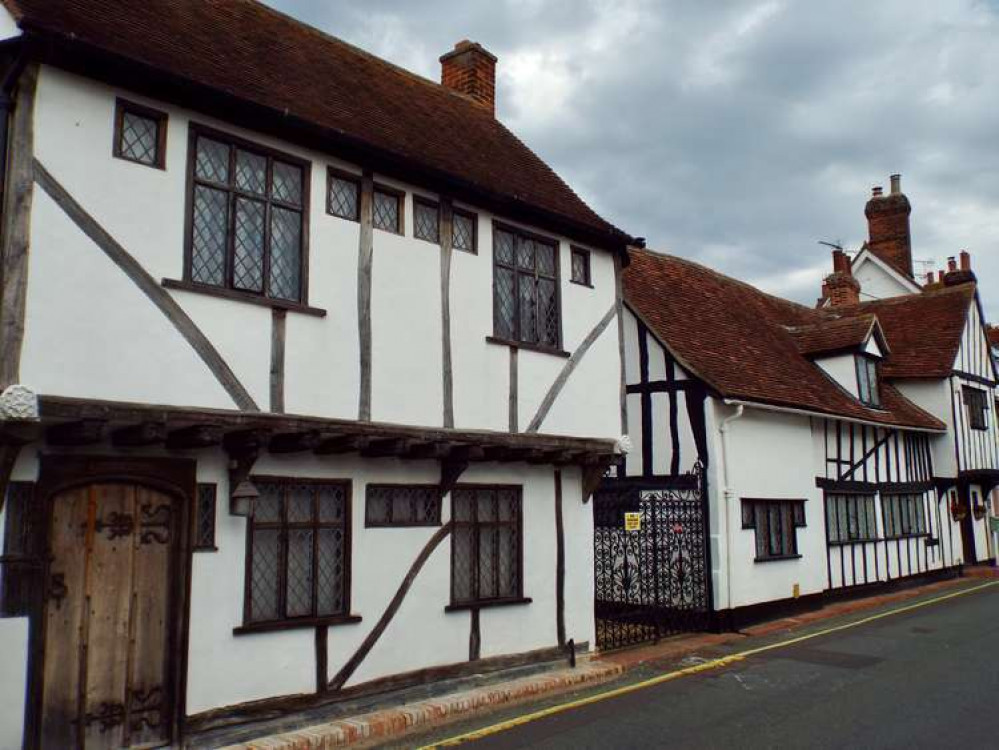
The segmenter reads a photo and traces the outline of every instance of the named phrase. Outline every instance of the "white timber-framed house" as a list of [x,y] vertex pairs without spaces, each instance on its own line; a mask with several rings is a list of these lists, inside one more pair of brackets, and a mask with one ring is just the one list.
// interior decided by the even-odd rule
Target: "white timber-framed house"
[[249,0],[189,3],[4,0],[0,12],[1,103],[8,109],[3,177],[0,458],[0,748],[215,746],[261,729],[263,721],[450,676],[565,658],[594,645],[592,511],[584,502],[622,449],[620,274],[633,239],[602,219],[494,117],[495,56],[467,41],[442,57],[442,85],[420,78]]
[[[999,480],[999,439],[994,404],[996,380],[975,280],[966,254],[933,284],[923,287],[888,264],[879,240],[885,206],[868,207],[872,241],[882,254],[854,260],[871,278],[881,265],[890,270],[869,288],[893,290],[893,296],[863,302],[846,253],[834,252],[834,273],[826,279],[821,306],[810,308],[772,296],[692,262],[638,249],[624,275],[624,329],[628,430],[633,448],[595,495],[596,615],[599,646],[621,646],[684,630],[731,627],[889,585],[945,575],[994,557],[985,500]],[[890,214],[892,235],[908,245],[908,202],[901,200],[896,176],[891,197],[874,196],[904,210],[905,222]],[[889,286],[896,275],[907,285]]]

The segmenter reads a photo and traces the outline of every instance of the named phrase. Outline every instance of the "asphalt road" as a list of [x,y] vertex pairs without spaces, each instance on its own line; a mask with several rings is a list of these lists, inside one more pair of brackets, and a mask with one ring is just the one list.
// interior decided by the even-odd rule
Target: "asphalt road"
[[749,657],[726,668],[696,674],[544,718],[480,739],[466,746],[480,750],[519,748],[570,750],[662,747],[675,748],[978,748],[999,746],[999,592],[997,586]]

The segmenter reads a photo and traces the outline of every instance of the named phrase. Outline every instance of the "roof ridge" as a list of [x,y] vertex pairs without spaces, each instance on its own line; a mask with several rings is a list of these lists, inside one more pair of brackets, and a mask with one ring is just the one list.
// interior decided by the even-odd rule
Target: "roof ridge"
[[777,295],[766,292],[753,284],[721,272],[695,260],[649,248],[629,250],[633,253],[645,253],[680,262],[689,266],[693,266],[707,272],[712,275],[733,283],[750,290],[755,293],[774,301],[792,306],[811,315],[819,315],[826,319],[830,319],[827,311],[814,308]]
[[[368,51],[352,43],[338,37],[259,0],[230,0],[260,8],[265,12],[297,27],[327,42],[342,45],[352,52],[391,69],[395,72],[401,74],[433,89],[462,101],[477,111],[482,111],[470,97]],[[15,4],[17,0],[4,0]]]

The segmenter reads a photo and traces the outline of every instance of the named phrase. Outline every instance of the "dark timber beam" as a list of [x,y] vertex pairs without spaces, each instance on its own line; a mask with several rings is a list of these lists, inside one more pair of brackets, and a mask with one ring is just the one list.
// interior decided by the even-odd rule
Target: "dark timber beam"
[[111,441],[115,447],[142,447],[161,444],[166,441],[167,433],[165,424],[161,422],[145,422],[112,430]]
[[203,424],[205,425],[194,425],[173,430],[167,434],[166,448],[174,450],[196,449],[220,445],[222,441],[222,428],[217,425]]
[[407,457],[413,459],[439,459],[446,458],[454,447],[459,443],[448,441],[439,441],[437,442],[429,442],[417,443],[412,446],[407,453]]
[[445,495],[453,490],[461,476],[469,465],[468,461],[446,459],[441,461],[441,479],[440,484],[441,490],[441,494]]
[[331,455],[358,452],[370,442],[370,439],[362,436],[350,435],[337,435],[332,437],[327,437],[320,440],[314,451],[317,455]]
[[371,458],[400,456],[405,454],[411,446],[414,441],[398,438],[385,438],[370,441],[367,446],[363,447],[360,451],[362,456]]
[[271,437],[268,448],[271,453],[283,454],[312,451],[320,444],[320,434],[316,431],[308,431],[306,432],[293,432],[276,434]]
[[78,421],[54,425],[46,429],[46,440],[50,445],[59,446],[76,446],[91,445],[99,443],[103,440],[107,421],[98,419],[84,419]]

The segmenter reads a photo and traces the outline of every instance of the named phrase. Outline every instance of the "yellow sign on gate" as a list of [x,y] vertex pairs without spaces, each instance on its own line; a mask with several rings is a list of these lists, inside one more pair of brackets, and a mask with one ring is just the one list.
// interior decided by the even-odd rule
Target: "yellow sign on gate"
[[639,531],[641,528],[641,514],[638,512],[624,512],[625,531]]

